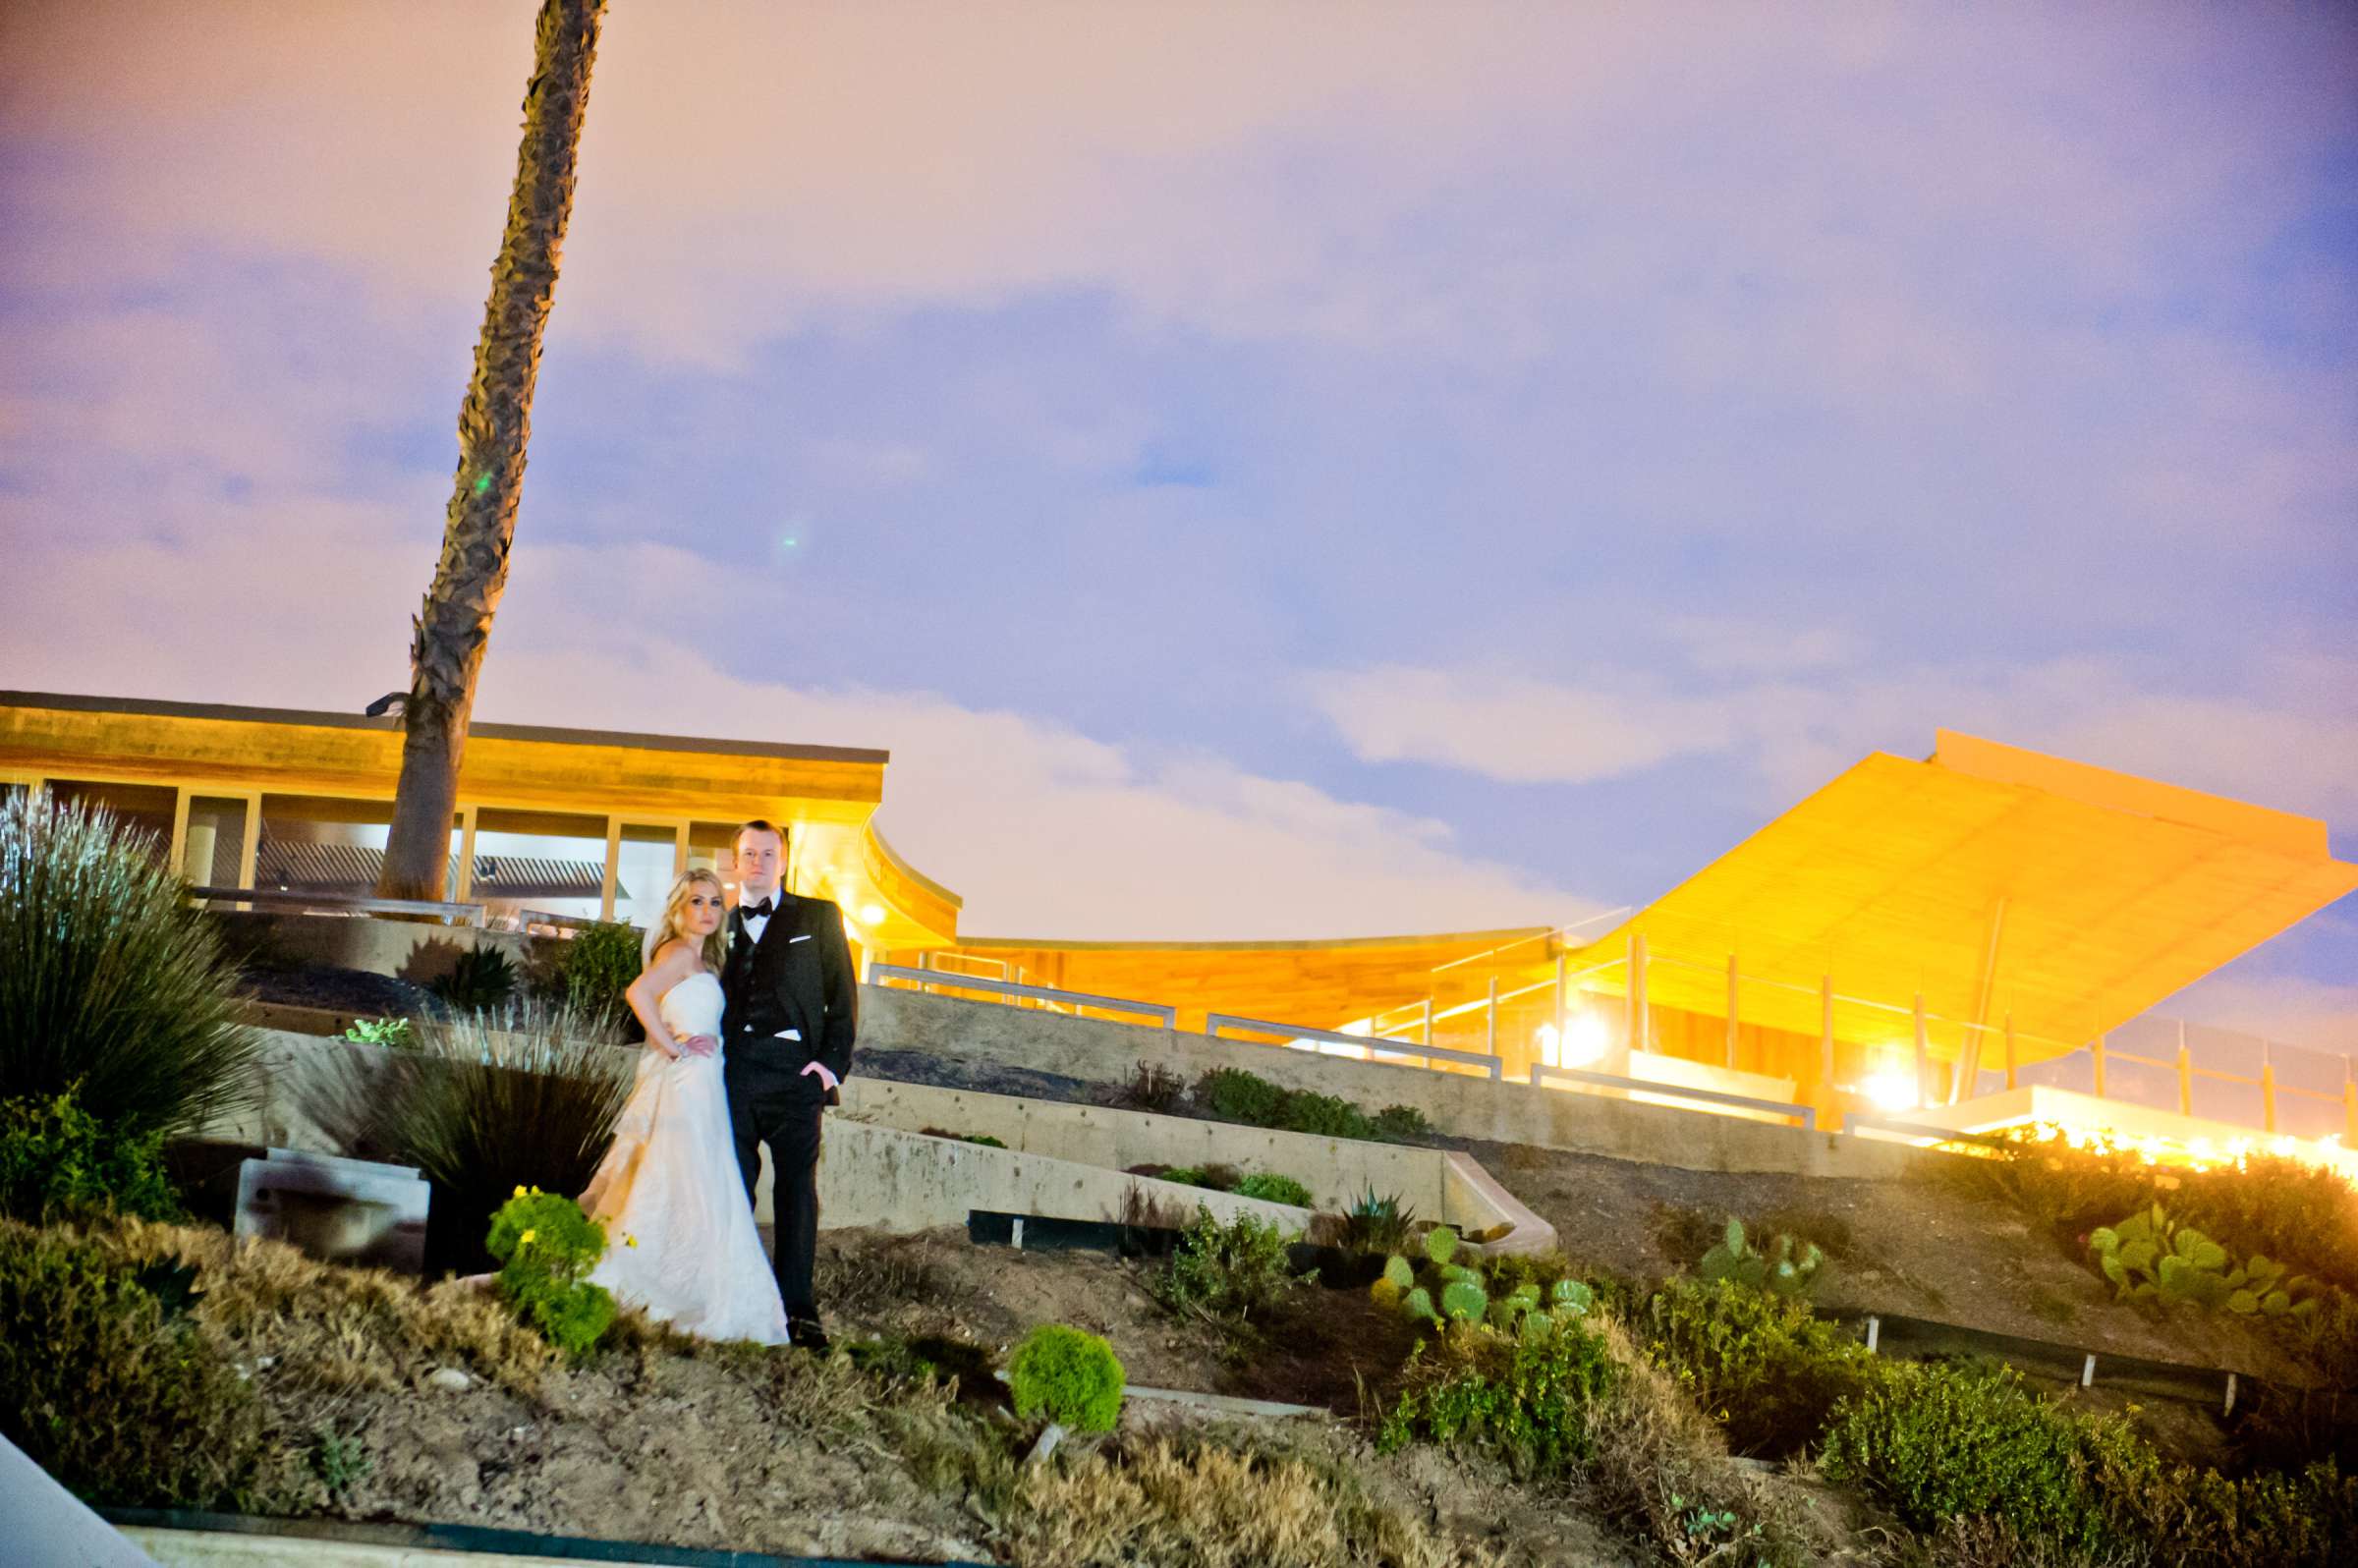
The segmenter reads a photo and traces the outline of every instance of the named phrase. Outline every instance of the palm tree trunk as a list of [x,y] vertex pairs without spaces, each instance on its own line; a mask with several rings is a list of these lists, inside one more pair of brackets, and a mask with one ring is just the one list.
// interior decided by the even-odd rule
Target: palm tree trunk
[[389,837],[377,893],[386,898],[438,899],[444,896],[459,774],[476,689],[493,616],[504,590],[530,435],[530,409],[575,188],[582,123],[605,0],[544,0],[537,21],[533,74],[528,85],[518,170],[471,381],[459,419],[460,457],[440,559],[421,615],[414,618],[413,683],[404,711],[405,743]]

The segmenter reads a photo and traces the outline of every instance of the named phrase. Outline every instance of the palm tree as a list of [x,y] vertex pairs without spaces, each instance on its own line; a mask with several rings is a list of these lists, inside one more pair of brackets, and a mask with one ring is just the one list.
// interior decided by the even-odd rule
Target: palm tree
[[439,563],[421,614],[414,619],[413,683],[405,704],[403,757],[378,895],[425,900],[443,898],[460,765],[490,624],[505,587],[530,433],[530,409],[576,183],[580,139],[605,0],[543,0],[537,21],[533,73],[527,87],[518,170],[472,375],[459,418],[460,457]]

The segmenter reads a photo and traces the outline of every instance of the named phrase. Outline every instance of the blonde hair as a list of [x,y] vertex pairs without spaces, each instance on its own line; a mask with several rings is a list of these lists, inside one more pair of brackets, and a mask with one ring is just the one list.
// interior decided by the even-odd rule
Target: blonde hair
[[[725,896],[717,874],[708,868],[693,868],[681,875],[672,886],[662,915],[649,930],[643,944],[643,966],[651,968],[656,953],[672,939],[688,939],[684,916],[692,890],[700,884],[710,887],[715,894]],[[725,966],[726,948],[719,926],[702,938],[701,955],[705,967],[717,973]]]

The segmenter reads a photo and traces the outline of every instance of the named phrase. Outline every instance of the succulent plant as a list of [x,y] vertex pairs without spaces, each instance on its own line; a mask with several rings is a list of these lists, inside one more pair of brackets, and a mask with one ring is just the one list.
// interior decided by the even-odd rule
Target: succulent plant
[[1405,1294],[1402,1288],[1388,1276],[1378,1278],[1370,1285],[1371,1300],[1379,1308],[1385,1310],[1395,1310],[1400,1306]]
[[1712,1247],[1697,1264],[1698,1272],[1706,1279],[1724,1279],[1786,1296],[1798,1296],[1811,1287],[1824,1261],[1823,1251],[1813,1242],[1796,1247],[1792,1236],[1779,1234],[1766,1256],[1749,1244],[1741,1220],[1729,1217],[1721,1241]]
[[1403,1293],[1414,1285],[1414,1268],[1407,1259],[1394,1254],[1385,1260],[1382,1277]]
[[1568,1278],[1555,1281],[1547,1294],[1552,1310],[1576,1316],[1585,1316],[1594,1304],[1594,1292],[1586,1282]]
[[1400,1304],[1400,1310],[1412,1320],[1439,1321],[1438,1316],[1434,1310],[1431,1294],[1425,1287],[1418,1286],[1407,1292]]
[[2236,1268],[2224,1248],[2196,1228],[2176,1224],[2158,1201],[2114,1224],[2090,1233],[2088,1247],[2102,1272],[2116,1287],[2116,1300],[2226,1309],[2239,1315],[2303,1316],[2316,1311],[2316,1297],[2297,1294],[2315,1289],[2308,1277],[2288,1274],[2284,1264],[2256,1254]]
[[1488,1298],[1481,1283],[1467,1279],[1456,1279],[1445,1285],[1440,1300],[1441,1311],[1446,1317],[1458,1321],[1471,1321],[1483,1318],[1488,1307]]
[[1423,1241],[1428,1260],[1437,1267],[1448,1265],[1460,1245],[1457,1230],[1445,1225],[1436,1225],[1426,1233]]

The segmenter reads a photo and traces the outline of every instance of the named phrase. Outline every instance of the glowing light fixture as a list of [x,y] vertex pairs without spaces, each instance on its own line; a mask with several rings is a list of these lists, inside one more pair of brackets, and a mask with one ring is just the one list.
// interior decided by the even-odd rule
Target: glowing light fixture
[[1550,1067],[1587,1068],[1603,1059],[1611,1047],[1611,1033],[1604,1020],[1586,1010],[1572,1014],[1560,1035],[1553,1022],[1540,1024],[1537,1036],[1542,1062]]
[[862,905],[857,912],[857,918],[862,924],[872,927],[880,924],[885,918],[887,913],[883,906],[873,901]]
[[1878,1109],[1894,1110],[1916,1108],[1919,1098],[1918,1090],[1911,1073],[1896,1069],[1885,1069],[1873,1075],[1859,1086],[1859,1090]]

